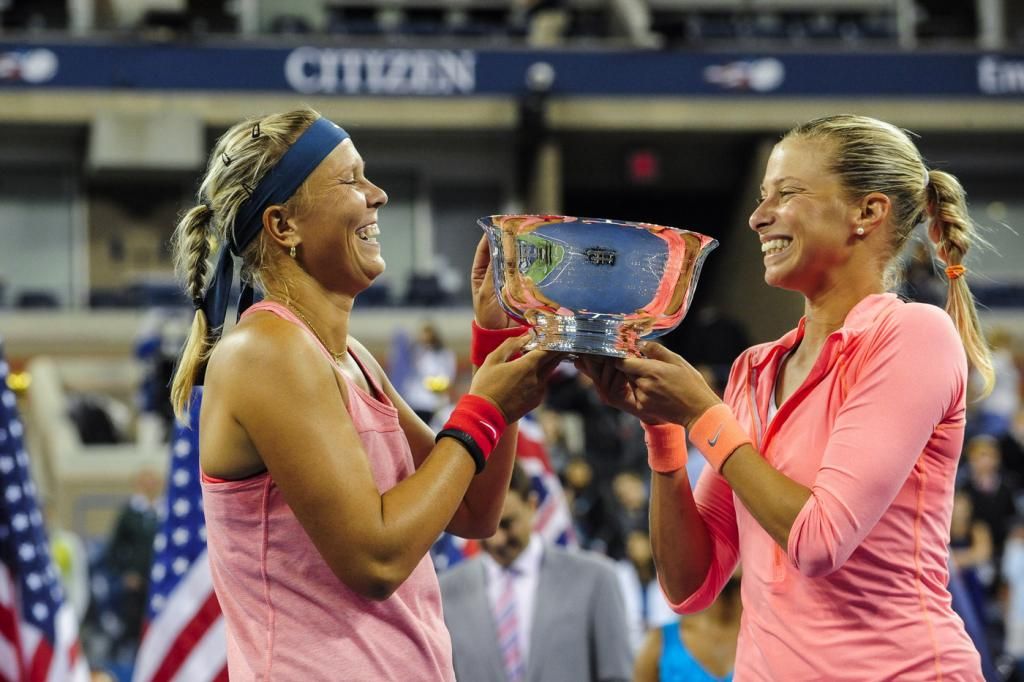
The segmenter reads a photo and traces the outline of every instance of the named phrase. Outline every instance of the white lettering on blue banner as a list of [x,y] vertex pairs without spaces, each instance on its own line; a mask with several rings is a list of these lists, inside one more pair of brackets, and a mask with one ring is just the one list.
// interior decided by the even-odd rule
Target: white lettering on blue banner
[[305,94],[416,95],[456,95],[473,93],[476,86],[476,57],[474,52],[467,50],[384,50],[299,47],[290,53],[285,62],[285,74],[288,84],[297,91]]
[[1001,59],[990,55],[979,59],[977,68],[979,89],[984,93],[990,95],[1017,94],[1024,94],[1024,61]]

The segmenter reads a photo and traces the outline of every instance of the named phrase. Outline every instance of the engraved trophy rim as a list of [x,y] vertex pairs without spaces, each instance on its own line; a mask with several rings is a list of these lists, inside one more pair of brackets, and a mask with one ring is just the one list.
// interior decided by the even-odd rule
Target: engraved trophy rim
[[[697,231],[654,223],[607,218],[593,218],[552,214],[510,213],[479,217],[477,222],[487,235],[493,266],[494,285],[501,306],[509,316],[530,326],[534,336],[526,349],[539,348],[577,354],[593,354],[621,357],[639,356],[638,342],[658,337],[677,327],[688,311],[703,264],[708,254],[720,244],[717,240]],[[514,232],[516,237],[546,226],[559,224],[604,225],[642,230],[657,236],[666,243],[666,263],[672,253],[681,254],[674,273],[659,278],[656,295],[646,306],[628,311],[598,312],[584,309],[574,310],[546,297],[533,285],[514,287],[523,291],[519,301],[509,290],[506,274],[517,270],[517,256],[507,254],[501,235],[512,220],[534,229]],[[588,264],[614,264],[615,251],[609,253],[601,249],[586,249],[584,254],[574,251],[573,256],[589,259]]]

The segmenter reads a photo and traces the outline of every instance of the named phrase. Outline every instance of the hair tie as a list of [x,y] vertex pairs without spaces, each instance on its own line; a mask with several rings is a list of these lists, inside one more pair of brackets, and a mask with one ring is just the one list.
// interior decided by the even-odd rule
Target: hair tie
[[945,273],[950,281],[957,279],[966,274],[967,270],[963,265],[959,264],[950,265],[945,268]]
[[931,181],[930,174],[929,170],[925,166],[923,175],[924,187],[927,189],[930,185]]
[[192,298],[192,304],[195,311],[197,312],[203,308],[205,297],[203,296],[197,296]]

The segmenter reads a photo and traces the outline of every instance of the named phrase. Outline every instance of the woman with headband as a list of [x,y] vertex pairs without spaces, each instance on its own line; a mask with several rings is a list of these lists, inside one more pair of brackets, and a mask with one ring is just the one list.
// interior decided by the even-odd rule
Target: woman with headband
[[[437,438],[399,396],[374,358],[347,331],[355,298],[385,270],[378,242],[378,210],[387,203],[386,193],[366,178],[364,164],[346,131],[308,109],[238,123],[219,139],[199,191],[200,204],[185,214],[174,233],[177,265],[197,312],[174,378],[171,395],[178,415],[185,415],[196,384],[204,385],[199,422],[201,472],[210,566],[227,629],[229,677],[233,680],[453,680],[451,644],[443,622],[439,587],[427,550],[443,530],[479,539],[495,532],[513,464],[517,419],[541,402],[546,379],[560,356],[535,350],[513,360],[528,338],[510,324],[493,295],[486,244],[482,240],[474,265],[474,362],[480,366],[468,391]],[[220,339],[238,257],[243,284],[238,325]],[[222,244],[215,271],[208,277],[207,265],[212,241]],[[264,296],[252,305],[254,287]]]
[[[651,534],[658,575],[669,601],[680,614],[698,611],[711,604],[741,561],[743,610],[735,670],[736,680],[901,680],[982,680],[979,656],[950,603],[947,549],[956,470],[963,438],[968,361],[992,386],[993,370],[961,264],[973,236],[962,187],[951,174],[928,169],[906,132],[875,119],[844,115],[815,120],[792,129],[775,147],[768,160],[760,200],[748,222],[761,244],[767,284],[803,294],[805,315],[796,328],[778,340],[750,348],[735,361],[722,403],[688,362],[658,345],[647,345],[644,357],[616,362],[581,362],[605,400],[640,417],[645,423],[652,476]],[[890,293],[900,251],[917,225],[924,222],[946,268],[949,285],[947,309],[907,302]],[[710,462],[692,494],[686,475],[686,435]]]

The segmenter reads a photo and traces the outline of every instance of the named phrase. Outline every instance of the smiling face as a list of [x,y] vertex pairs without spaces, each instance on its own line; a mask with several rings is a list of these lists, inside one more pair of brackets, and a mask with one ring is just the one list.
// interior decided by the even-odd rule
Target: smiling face
[[761,201],[749,219],[749,226],[759,234],[765,268],[765,280],[769,285],[797,291],[811,296],[836,282],[842,275],[842,267],[850,261],[854,240],[851,236],[857,225],[858,206],[846,199],[838,177],[829,170],[830,150],[826,143],[796,137],[785,139],[776,145],[769,159],[761,189]]
[[304,183],[302,200],[290,219],[300,237],[301,260],[305,269],[328,290],[353,295],[367,288],[385,269],[378,238],[377,210],[388,202],[387,194],[365,177],[363,161],[350,139],[345,139],[325,158]]

